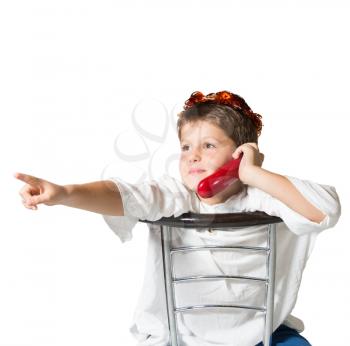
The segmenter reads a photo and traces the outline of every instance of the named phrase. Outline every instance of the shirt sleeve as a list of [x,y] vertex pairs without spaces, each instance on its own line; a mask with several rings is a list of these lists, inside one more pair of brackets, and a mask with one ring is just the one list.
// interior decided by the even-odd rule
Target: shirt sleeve
[[121,240],[123,242],[127,241],[132,239],[132,230],[139,220],[155,221],[163,217],[178,216],[191,210],[191,193],[183,184],[172,177],[165,175],[158,180],[151,180],[134,184],[128,183],[118,178],[107,178],[116,184],[120,192],[122,200],[124,212],[124,216],[120,216],[102,215],[107,224]]
[[266,212],[267,214],[280,217],[291,231],[297,235],[301,235],[313,232],[320,232],[324,230],[335,226],[341,214],[341,206],[338,194],[337,193],[335,187],[327,185],[322,185],[311,181],[298,179],[298,178],[287,176],[286,177],[308,201],[323,212],[326,216],[320,223],[314,222],[301,215],[290,208],[282,202],[261,190],[257,188],[249,188],[250,211],[259,210]]

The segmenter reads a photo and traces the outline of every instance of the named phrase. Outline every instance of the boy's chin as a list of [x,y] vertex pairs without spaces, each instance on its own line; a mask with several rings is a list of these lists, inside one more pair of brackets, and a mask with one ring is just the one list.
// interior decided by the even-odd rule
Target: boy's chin
[[194,192],[197,192],[197,185],[191,184],[185,184],[188,189]]
[[200,180],[197,182],[189,181],[191,182],[183,180],[184,185],[190,190],[194,192],[197,192],[197,188],[198,184],[200,181]]

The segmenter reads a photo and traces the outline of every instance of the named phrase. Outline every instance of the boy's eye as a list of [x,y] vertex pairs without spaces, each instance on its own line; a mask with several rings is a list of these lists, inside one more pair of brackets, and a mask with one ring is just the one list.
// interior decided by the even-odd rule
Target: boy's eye
[[215,145],[214,145],[210,143],[206,143],[205,146],[207,148],[215,148]]
[[185,151],[189,149],[189,146],[187,145],[183,145],[181,148],[182,151]]

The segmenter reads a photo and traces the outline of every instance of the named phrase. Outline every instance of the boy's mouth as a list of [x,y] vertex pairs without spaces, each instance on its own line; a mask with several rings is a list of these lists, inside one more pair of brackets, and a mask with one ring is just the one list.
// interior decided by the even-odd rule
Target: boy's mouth
[[205,170],[197,168],[194,168],[189,170],[189,174],[200,174],[205,172]]

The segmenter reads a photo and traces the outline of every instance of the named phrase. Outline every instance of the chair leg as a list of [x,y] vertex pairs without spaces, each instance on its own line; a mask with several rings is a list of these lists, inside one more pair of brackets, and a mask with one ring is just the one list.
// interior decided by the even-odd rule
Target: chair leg
[[267,256],[267,273],[268,281],[267,285],[266,306],[265,322],[264,341],[264,346],[270,346],[270,340],[272,332],[273,326],[274,299],[275,277],[276,252],[276,224],[269,224],[268,229],[268,237],[267,243],[269,250]]
[[172,270],[171,247],[171,238],[170,227],[161,225],[161,230],[162,252],[164,275],[165,285],[165,289],[167,305],[167,310],[169,329],[170,338],[171,342],[171,346],[178,346],[178,338],[176,318],[175,311],[173,279],[172,274]]

